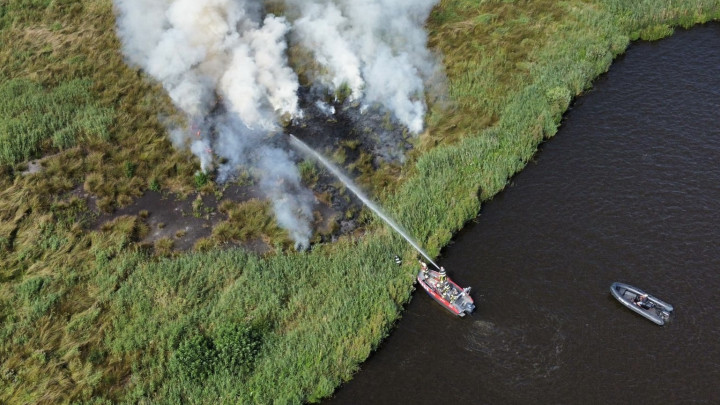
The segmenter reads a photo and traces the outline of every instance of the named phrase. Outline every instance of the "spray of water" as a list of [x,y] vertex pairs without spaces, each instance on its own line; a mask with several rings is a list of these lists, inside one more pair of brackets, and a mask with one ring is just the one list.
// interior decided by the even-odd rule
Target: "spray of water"
[[416,241],[414,241],[404,229],[390,218],[372,201],[346,176],[334,165],[320,154],[311,148],[306,144],[291,134],[291,143],[304,153],[312,157],[321,163],[349,189],[369,208],[413,246],[417,251],[435,267],[439,268],[426,252],[422,249]]

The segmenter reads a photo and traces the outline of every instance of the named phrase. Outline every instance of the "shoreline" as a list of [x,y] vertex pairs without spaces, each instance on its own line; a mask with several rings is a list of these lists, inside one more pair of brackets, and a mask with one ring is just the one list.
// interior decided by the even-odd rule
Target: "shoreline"
[[[27,286],[27,306],[45,304],[45,298],[53,295],[43,286],[62,281],[65,294],[78,293],[78,302],[66,303],[58,296],[47,302],[50,312],[27,317],[27,324],[2,330],[8,337],[21,328],[51,330],[56,342],[51,351],[41,336],[27,338],[15,352],[4,352],[2,381],[10,382],[0,393],[0,401],[39,400],[50,386],[54,400],[105,399],[109,401],[174,403],[223,401],[300,403],[320,401],[349,379],[393,329],[413,291],[415,252],[399,237],[375,220],[363,238],[345,237],[334,243],[317,246],[312,251],[263,258],[238,250],[186,254],[175,258],[148,259],[144,252],[130,249],[121,230],[112,230],[103,240],[97,235],[79,237],[92,251],[82,269],[62,268],[30,273],[40,280],[39,287]],[[648,11],[630,1],[615,0],[606,6],[576,2],[559,6],[550,1],[525,5],[484,3],[478,8],[468,8],[469,0],[441,1],[428,22],[430,43],[444,54],[452,108],[432,111],[428,118],[431,129],[419,142],[427,146],[407,170],[411,173],[381,205],[435,258],[453,235],[478,214],[481,204],[500,192],[536,153],[538,145],[553,136],[569,106],[626,50],[632,40],[661,38],[673,32],[668,26],[687,26],[720,19],[720,2],[686,1],[672,8],[654,4]],[[220,342],[228,325],[248,325],[259,333],[259,350],[245,374],[213,372],[198,381],[177,372],[176,354],[185,348],[196,355],[200,349],[189,344],[196,335],[210,342]],[[400,268],[392,261],[395,253],[404,259]],[[5,302],[16,295],[6,291],[0,298]],[[25,375],[9,373],[23,366]],[[70,246],[64,254],[71,255],[75,248]]]

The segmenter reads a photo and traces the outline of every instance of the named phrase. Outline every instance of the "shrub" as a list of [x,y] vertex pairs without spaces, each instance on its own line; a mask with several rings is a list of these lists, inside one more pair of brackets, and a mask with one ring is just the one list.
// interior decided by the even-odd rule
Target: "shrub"
[[181,375],[190,380],[199,381],[212,374],[216,356],[216,352],[212,341],[200,333],[182,342],[172,358],[171,366]]
[[149,189],[153,191],[158,192],[160,191],[160,186],[159,182],[157,178],[152,178],[149,184]]
[[255,359],[259,353],[262,342],[262,334],[255,328],[246,325],[226,323],[220,326],[216,332],[216,336],[214,340],[217,355],[218,367],[233,374],[245,374],[252,371]]
[[199,171],[195,173],[194,177],[194,181],[196,188],[199,188],[203,186],[207,183],[209,179],[207,174],[201,171]]
[[255,360],[259,353],[262,345],[262,333],[258,328],[242,324],[226,323],[217,328],[213,339],[199,333],[182,342],[171,360],[171,367],[184,377],[197,383],[212,374],[220,372],[225,372],[235,375],[243,375],[252,371]]
[[347,82],[344,82],[336,89],[335,94],[335,100],[340,103],[344,103],[351,95],[352,97],[352,90]]

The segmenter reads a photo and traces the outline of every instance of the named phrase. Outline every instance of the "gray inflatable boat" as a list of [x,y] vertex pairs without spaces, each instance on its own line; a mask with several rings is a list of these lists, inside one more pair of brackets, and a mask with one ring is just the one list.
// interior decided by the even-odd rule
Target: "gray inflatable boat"
[[663,325],[669,320],[673,310],[671,305],[653,296],[647,294],[643,291],[630,285],[618,282],[614,282],[610,289],[612,295],[621,303],[631,310],[641,315],[659,325]]

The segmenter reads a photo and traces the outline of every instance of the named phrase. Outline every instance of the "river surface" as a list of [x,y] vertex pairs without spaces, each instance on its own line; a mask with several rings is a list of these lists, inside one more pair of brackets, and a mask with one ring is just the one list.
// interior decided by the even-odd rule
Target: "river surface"
[[[510,186],[482,208],[480,216],[459,233],[439,261],[459,284],[472,286],[477,309],[470,317],[455,318],[419,288],[393,333],[367,361],[353,380],[339,389],[327,404],[571,404],[650,403],[715,404],[720,402],[720,24],[710,24],[683,31],[659,42],[635,42],[594,85],[593,89],[574,103],[556,137],[544,144],[529,167],[513,178]],[[632,284],[672,304],[676,309],[671,323],[662,328],[623,307],[609,295],[609,287],[614,280]]]

